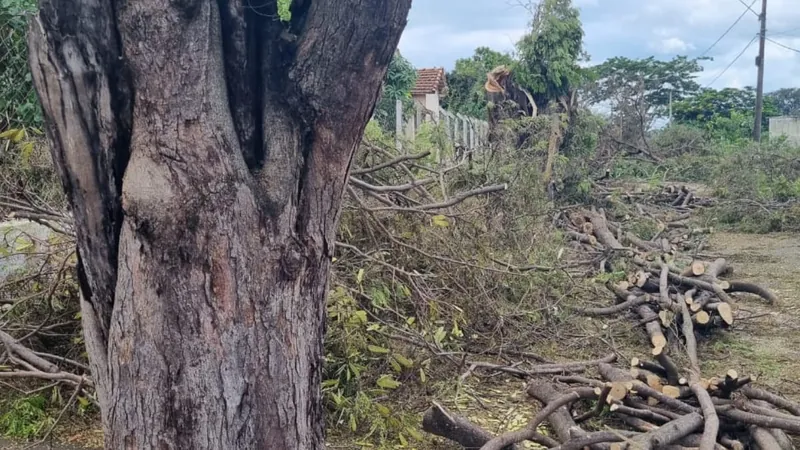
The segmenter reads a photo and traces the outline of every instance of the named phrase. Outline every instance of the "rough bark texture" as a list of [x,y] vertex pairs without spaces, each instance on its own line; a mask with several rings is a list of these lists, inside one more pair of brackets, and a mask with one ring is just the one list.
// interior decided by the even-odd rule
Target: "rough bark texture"
[[311,449],[324,447],[320,384],[325,297],[341,198],[353,153],[374,107],[385,72],[406,21],[410,0],[294,0],[290,24],[278,21],[275,1],[254,7],[239,0],[176,0],[166,3],[153,0],[42,0],[29,37],[34,81],[43,106],[52,153],[72,206],[78,232],[84,329],[102,411],[107,449]]

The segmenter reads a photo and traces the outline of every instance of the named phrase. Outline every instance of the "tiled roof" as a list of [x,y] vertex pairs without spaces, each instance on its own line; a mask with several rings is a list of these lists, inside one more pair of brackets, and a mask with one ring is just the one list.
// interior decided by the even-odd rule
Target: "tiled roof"
[[427,69],[419,69],[417,72],[417,79],[416,84],[411,91],[412,95],[420,95],[438,93],[443,94],[446,89],[446,80],[444,68],[429,68]]

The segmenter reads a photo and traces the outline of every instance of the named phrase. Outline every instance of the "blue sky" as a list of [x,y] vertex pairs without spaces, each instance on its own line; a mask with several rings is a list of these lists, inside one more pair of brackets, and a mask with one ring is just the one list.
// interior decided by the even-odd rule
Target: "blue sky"
[[[755,0],[572,0],[580,8],[585,34],[585,46],[591,57],[591,63],[598,63],[612,56],[624,56],[632,58],[654,56],[660,59],[669,59],[678,54],[697,57],[710,47],[741,14],[746,13],[735,27],[706,54],[715,60],[704,62],[704,71],[699,77],[700,83],[714,88],[756,86],[755,56],[759,53],[757,39],[729,69],[719,76],[758,32],[758,17],[740,2],[750,3]],[[515,43],[525,31],[529,18],[526,11],[518,5],[519,0],[414,0],[406,29],[400,43],[400,51],[417,67],[444,67],[450,70],[458,58],[469,57],[477,46],[485,46],[502,51],[512,51]],[[767,35],[774,42],[766,42],[765,89],[769,91],[783,87],[800,87],[800,52],[784,48],[778,44],[800,50],[800,0],[768,0]],[[760,12],[761,0],[756,0],[752,10]]]

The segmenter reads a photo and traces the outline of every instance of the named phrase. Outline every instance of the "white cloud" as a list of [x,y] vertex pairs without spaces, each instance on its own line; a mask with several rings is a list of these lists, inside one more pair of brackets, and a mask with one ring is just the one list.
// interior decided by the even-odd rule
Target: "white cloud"
[[663,39],[656,45],[656,49],[661,53],[666,54],[685,53],[690,50],[694,50],[694,45],[688,43],[677,37],[672,37]]
[[[471,56],[475,48],[483,46],[500,51],[513,51],[516,42],[526,33],[526,28],[488,29],[481,29],[461,31],[443,26],[422,26],[408,28],[401,38],[399,46],[401,52],[413,61],[425,61],[424,66],[444,66],[450,68],[456,59]],[[441,58],[437,62],[433,62],[433,58],[429,58],[430,54],[437,55],[449,55],[447,59]]]

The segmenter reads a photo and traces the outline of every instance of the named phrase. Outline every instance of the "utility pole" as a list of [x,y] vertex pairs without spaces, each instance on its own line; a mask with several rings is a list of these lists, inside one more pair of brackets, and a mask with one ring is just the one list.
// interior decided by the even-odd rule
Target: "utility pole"
[[762,0],[762,10],[759,18],[760,22],[759,51],[759,55],[757,59],[758,73],[755,112],[755,118],[753,138],[755,142],[760,142],[761,138],[761,130],[763,106],[763,85],[764,71],[765,49],[766,25],[767,0]]

